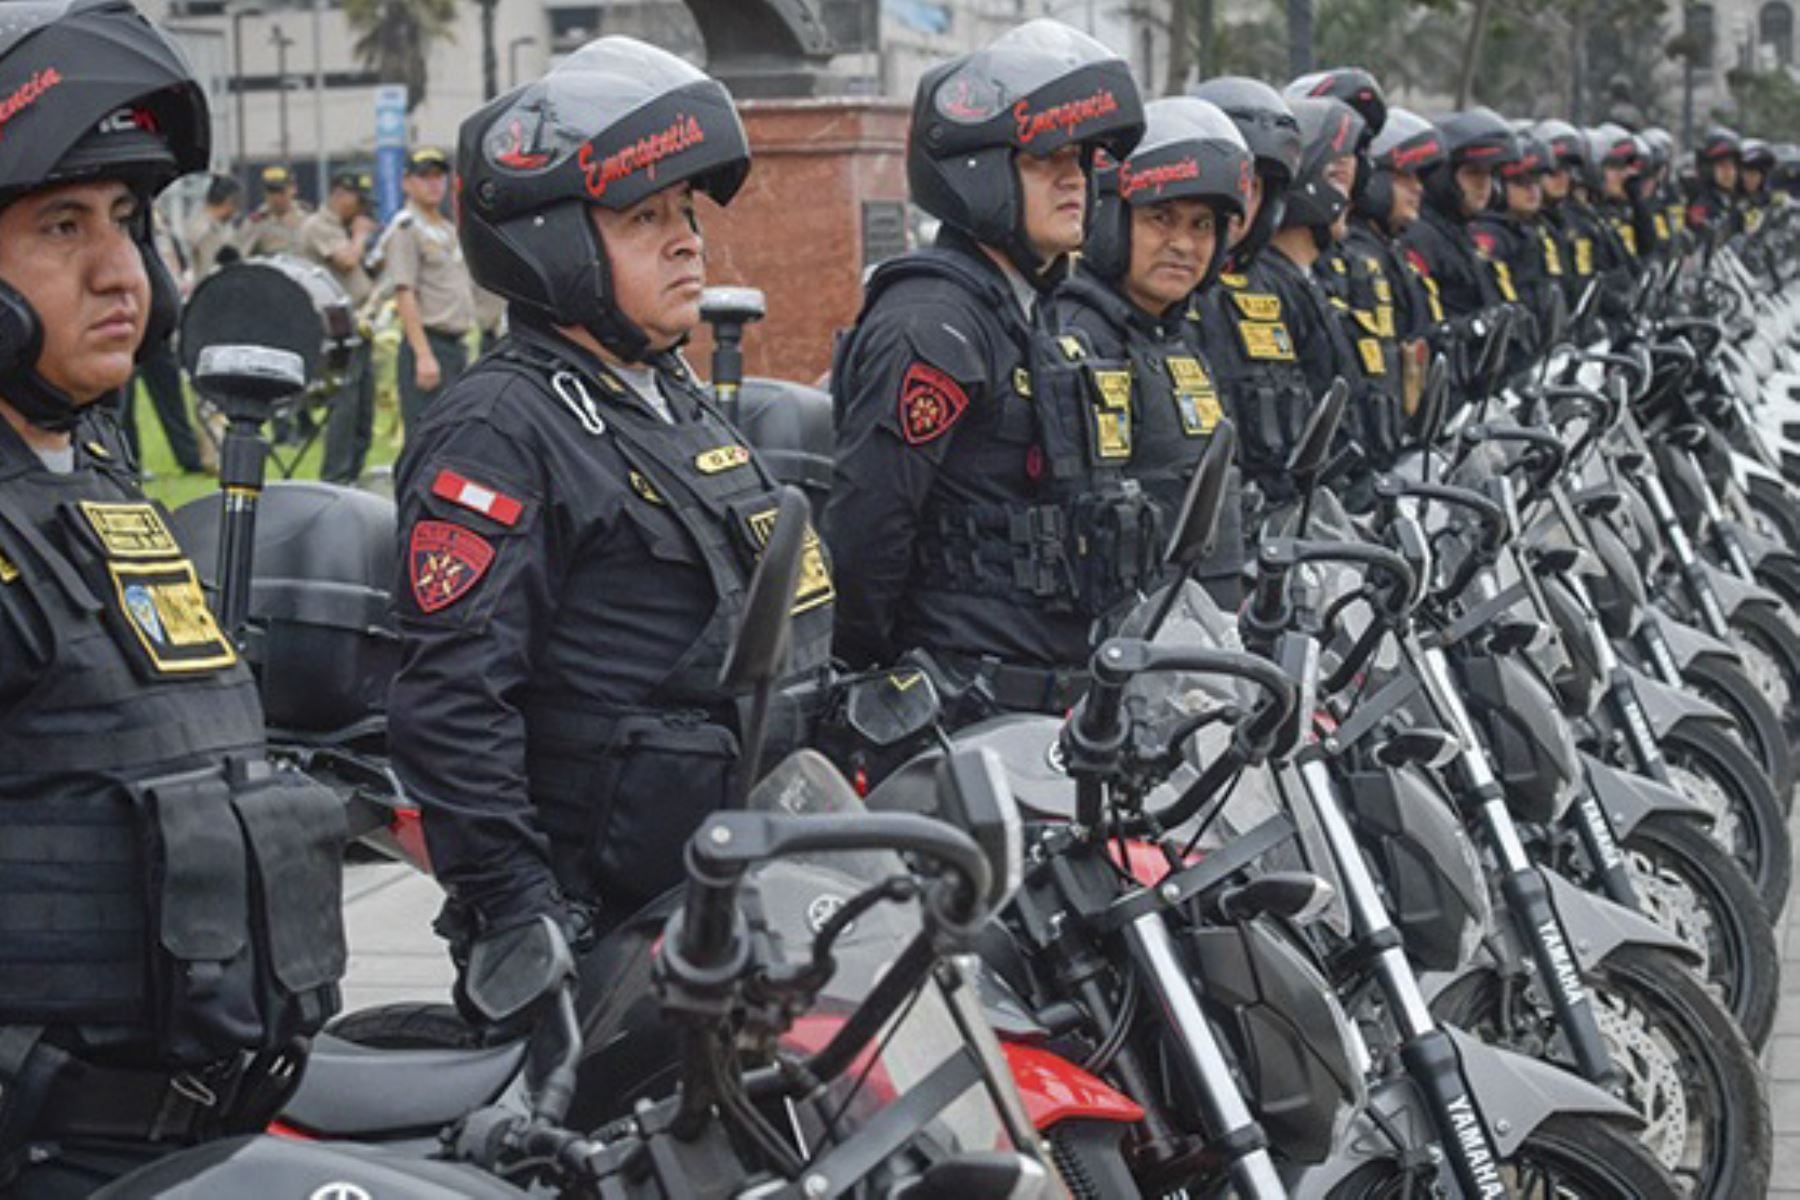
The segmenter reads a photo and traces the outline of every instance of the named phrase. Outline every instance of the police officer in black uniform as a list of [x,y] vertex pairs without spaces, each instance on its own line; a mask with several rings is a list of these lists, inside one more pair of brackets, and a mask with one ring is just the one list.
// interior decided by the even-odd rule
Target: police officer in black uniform
[[1348,275],[1332,268],[1343,263],[1332,255],[1347,221],[1357,166],[1357,152],[1367,130],[1362,116],[1340,100],[1319,96],[1288,97],[1302,138],[1300,164],[1289,188],[1279,228],[1261,257],[1291,330],[1306,352],[1299,357],[1313,395],[1323,394],[1339,378],[1351,385],[1352,393],[1342,433],[1357,446],[1365,461],[1385,457],[1398,447],[1398,414],[1379,381],[1387,366],[1378,343],[1358,327],[1351,312]]
[[[1177,516],[1190,478],[1224,413],[1219,392],[1185,317],[1191,296],[1214,282],[1224,255],[1225,231],[1244,208],[1252,171],[1250,152],[1236,128],[1214,105],[1189,97],[1173,97],[1147,104],[1145,136],[1125,162],[1105,166],[1098,174],[1098,201],[1080,265],[1056,291],[1054,309],[1059,328],[1080,334],[1088,354],[1084,367],[1096,389],[1129,387],[1134,411],[1129,473],[1160,508],[1165,526]],[[1197,574],[1223,604],[1235,605],[1243,552],[1236,493],[1229,493],[1212,555]]]
[[1397,238],[1419,218],[1424,191],[1420,173],[1443,158],[1442,140],[1434,124],[1409,110],[1397,107],[1387,110],[1382,131],[1369,143],[1366,167],[1352,202],[1352,216],[1343,241],[1343,254],[1353,262],[1361,260],[1374,284],[1374,308],[1365,310],[1356,296],[1351,300],[1382,342],[1384,353],[1398,358],[1398,392],[1404,413],[1414,412],[1422,389],[1428,354],[1426,335],[1444,317],[1434,284],[1419,274],[1400,252]]
[[[1547,148],[1528,132],[1520,136],[1518,157],[1500,166],[1496,173],[1500,186],[1494,208],[1470,221],[1470,231],[1477,248],[1497,272],[1503,269],[1519,301],[1534,313],[1548,313],[1552,294],[1561,290],[1564,267],[1561,245],[1543,220],[1543,177],[1549,155]],[[1528,356],[1537,348],[1521,344]]]
[[1695,152],[1695,162],[1698,179],[1697,188],[1687,212],[1688,227],[1699,232],[1708,232],[1717,237],[1728,237],[1737,231],[1736,199],[1741,153],[1741,137],[1733,130],[1724,126],[1715,126],[1707,130]]
[[[728,799],[739,760],[737,701],[717,681],[776,502],[774,477],[712,404],[676,350],[698,323],[705,257],[696,208],[701,193],[723,205],[736,194],[751,165],[744,133],[726,88],[671,54],[627,37],[594,40],[539,79],[491,102],[463,122],[459,147],[461,241],[475,281],[509,301],[510,335],[446,391],[410,436],[396,475],[402,578],[396,593],[403,657],[389,700],[394,769],[423,810],[425,840],[449,899],[438,926],[459,958],[473,941],[544,914],[559,922],[576,947],[681,880],[685,839]],[[797,674],[816,672],[828,653],[833,584],[815,538],[797,599],[792,662]]]
[[1052,338],[1042,301],[1085,238],[1094,151],[1125,159],[1143,132],[1143,108],[1126,63],[1097,42],[1057,22],[1039,19],[1008,32],[983,49],[937,66],[921,79],[906,159],[913,200],[943,223],[935,246],[884,263],[871,277],[856,327],[840,342],[831,379],[837,425],[834,482],[824,521],[841,588],[836,646],[852,666],[888,663],[911,651],[925,650],[950,693],[968,696],[953,720],[989,707],[1062,712],[1080,695],[1096,624],[1127,602],[1155,571],[1156,511],[1126,474],[1133,438],[1130,392],[1095,388],[1079,337]]
[[1585,202],[1586,139],[1580,130],[1560,118],[1540,121],[1532,127],[1532,134],[1548,151],[1547,168],[1541,183],[1544,201],[1543,216],[1546,227],[1555,238],[1565,269],[1563,277],[1566,302],[1574,307],[1596,273],[1596,241],[1605,235],[1599,218]]
[[123,0],[14,5],[0,24],[0,94],[9,97],[0,149],[0,1194],[36,1197],[84,1196],[136,1164],[202,1138],[260,1128],[279,1106],[307,1036],[336,1008],[344,955],[340,911],[344,811],[330,792],[268,766],[255,683],[209,611],[194,567],[174,540],[161,508],[145,500],[103,405],[130,379],[136,352],[168,335],[179,294],[151,243],[150,200],[175,176],[206,168],[210,129],[206,100],[178,49]]
[[1745,233],[1754,233],[1760,226],[1770,204],[1770,176],[1775,164],[1774,150],[1768,142],[1758,138],[1746,138],[1741,144],[1739,183],[1740,226]]
[[1357,145],[1350,206],[1329,226],[1314,226],[1322,246],[1312,272],[1330,296],[1370,402],[1351,408],[1351,426],[1364,453],[1377,463],[1387,462],[1398,451],[1403,433],[1403,404],[1407,371],[1405,344],[1395,323],[1397,291],[1406,284],[1401,271],[1391,262],[1385,246],[1373,253],[1366,247],[1373,231],[1364,223],[1354,247],[1351,240],[1358,199],[1368,188],[1375,170],[1369,153],[1376,137],[1385,130],[1388,114],[1385,97],[1377,79],[1361,68],[1335,68],[1296,78],[1285,91],[1290,103],[1299,98],[1332,98],[1350,106],[1363,121]]
[[[1237,223],[1219,286],[1197,298],[1197,337],[1215,371],[1239,437],[1239,465],[1255,491],[1246,493],[1246,509],[1255,508],[1258,494],[1269,500],[1287,499],[1293,490],[1283,471],[1287,457],[1317,397],[1299,360],[1299,345],[1262,254],[1280,220],[1287,189],[1300,162],[1300,129],[1289,106],[1269,85],[1244,77],[1221,77],[1199,84],[1189,92],[1218,106],[1238,128],[1253,156],[1252,186],[1243,219]],[[1253,527],[1254,512],[1246,511],[1245,528]]]

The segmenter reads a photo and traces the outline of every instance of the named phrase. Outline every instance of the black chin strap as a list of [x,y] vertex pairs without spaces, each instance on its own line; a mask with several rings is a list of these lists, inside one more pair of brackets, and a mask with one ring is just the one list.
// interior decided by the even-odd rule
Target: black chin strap
[[34,369],[27,369],[0,376],[0,396],[30,423],[49,432],[68,433],[74,429],[80,419],[80,409],[66,393],[45,381]]

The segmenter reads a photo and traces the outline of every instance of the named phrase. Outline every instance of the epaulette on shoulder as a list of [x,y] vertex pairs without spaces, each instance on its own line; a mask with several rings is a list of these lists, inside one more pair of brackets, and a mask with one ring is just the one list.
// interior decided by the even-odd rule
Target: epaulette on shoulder
[[1235,290],[1240,290],[1248,286],[1248,278],[1245,274],[1225,272],[1218,275],[1218,281],[1223,286]]

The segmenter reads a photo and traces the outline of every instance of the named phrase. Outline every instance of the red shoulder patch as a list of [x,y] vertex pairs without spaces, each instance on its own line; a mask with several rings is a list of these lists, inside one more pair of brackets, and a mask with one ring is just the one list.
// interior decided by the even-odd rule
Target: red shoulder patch
[[423,520],[413,526],[409,548],[409,577],[414,598],[423,612],[429,614],[447,607],[466,595],[485,574],[495,555],[494,547],[479,534],[450,522]]
[[903,379],[898,411],[902,436],[909,445],[920,445],[930,442],[948,431],[968,407],[967,394],[953,377],[920,361],[909,367]]
[[1497,246],[1497,239],[1492,233],[1484,231],[1474,231],[1471,236],[1479,252],[1485,257],[1492,257]]
[[1417,274],[1427,277],[1431,274],[1429,265],[1421,253],[1416,248],[1408,248],[1405,252],[1406,262]]
[[519,519],[524,507],[520,501],[496,489],[485,486],[467,478],[448,468],[442,468],[434,480],[431,490],[434,495],[478,513],[505,526],[513,526]]

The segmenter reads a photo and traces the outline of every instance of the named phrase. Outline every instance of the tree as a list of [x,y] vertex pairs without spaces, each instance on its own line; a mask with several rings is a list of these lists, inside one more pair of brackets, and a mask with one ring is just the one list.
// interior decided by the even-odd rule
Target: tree
[[1790,141],[1800,137],[1800,86],[1782,69],[1763,71],[1740,68],[1729,72],[1727,77],[1736,110],[1732,116],[1734,127],[1743,134],[1771,141]]
[[352,49],[365,68],[375,73],[380,83],[403,84],[408,88],[408,112],[416,108],[426,96],[429,54],[432,44],[440,39],[454,41],[453,27],[458,8],[456,0],[343,0],[347,23],[358,35]]

